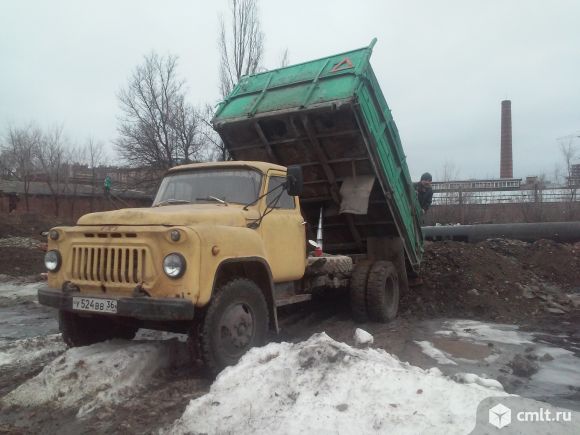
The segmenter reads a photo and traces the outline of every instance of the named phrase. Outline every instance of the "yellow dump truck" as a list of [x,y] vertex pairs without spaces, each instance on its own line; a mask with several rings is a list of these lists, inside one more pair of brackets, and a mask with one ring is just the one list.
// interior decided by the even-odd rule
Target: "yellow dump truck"
[[[269,330],[278,331],[277,310],[279,306],[306,301],[319,289],[348,289],[354,317],[359,320],[388,321],[396,316],[400,291],[406,291],[407,276],[416,272],[422,254],[422,238],[418,216],[420,212],[393,120],[368,63],[371,47],[245,78],[218,110],[213,123],[233,157],[240,160],[187,165],[171,168],[164,178],[151,207],[94,213],[81,217],[75,226],[54,228],[50,231],[45,262],[48,272],[48,286],[39,290],[39,303],[59,309],[60,330],[67,345],[81,346],[113,338],[132,338],[140,327],[188,333],[192,348],[214,372],[237,361],[248,348],[264,343]],[[319,212],[323,210],[325,254],[321,257],[309,256],[308,229],[317,227]]]

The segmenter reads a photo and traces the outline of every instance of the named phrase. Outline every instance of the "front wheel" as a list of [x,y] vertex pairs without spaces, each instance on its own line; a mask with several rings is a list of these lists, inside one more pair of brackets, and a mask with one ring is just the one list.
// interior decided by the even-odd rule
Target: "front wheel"
[[190,337],[190,339],[198,339],[202,358],[207,367],[216,374],[227,366],[235,364],[248,349],[265,344],[268,328],[269,320],[267,304],[260,288],[253,282],[247,279],[234,279],[217,290],[212,299],[203,319],[196,332],[199,337]]

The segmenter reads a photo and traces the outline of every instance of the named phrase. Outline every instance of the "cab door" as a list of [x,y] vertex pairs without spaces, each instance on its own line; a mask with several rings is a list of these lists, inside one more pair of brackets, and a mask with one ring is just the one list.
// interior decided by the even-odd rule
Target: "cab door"
[[[306,230],[300,210],[298,197],[291,197],[281,185],[286,182],[286,173],[279,171],[268,171],[267,192],[277,188],[265,197],[260,205],[261,213],[268,211],[268,214],[264,217],[260,226],[261,235],[264,242],[267,257],[275,283],[300,279],[304,276],[306,261]],[[269,211],[272,206],[273,210]]]

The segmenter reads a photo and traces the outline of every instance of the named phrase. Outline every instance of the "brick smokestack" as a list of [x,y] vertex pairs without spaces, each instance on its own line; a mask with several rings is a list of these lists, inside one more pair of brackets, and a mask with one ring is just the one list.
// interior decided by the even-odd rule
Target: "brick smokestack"
[[501,102],[501,150],[500,173],[500,178],[513,178],[513,167],[512,144],[512,132],[511,109],[511,100],[505,100]]

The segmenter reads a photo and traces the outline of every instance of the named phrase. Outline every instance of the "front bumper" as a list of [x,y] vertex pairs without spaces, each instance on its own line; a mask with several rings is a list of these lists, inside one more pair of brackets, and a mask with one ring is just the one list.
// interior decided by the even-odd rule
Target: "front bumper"
[[[113,298],[117,300],[117,314],[101,313],[92,313],[94,314],[120,316],[144,320],[162,321],[181,320],[192,320],[194,317],[194,306],[192,302],[187,300],[174,298],[127,297],[121,298]],[[63,310],[74,311],[72,307],[72,297],[87,297],[99,299],[112,299],[75,292],[71,293],[67,293],[47,287],[43,287],[38,290],[38,299],[40,304]],[[81,313],[90,314],[88,310]]]

